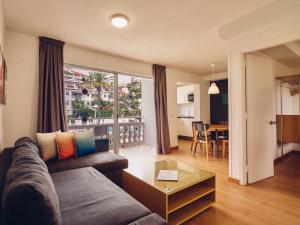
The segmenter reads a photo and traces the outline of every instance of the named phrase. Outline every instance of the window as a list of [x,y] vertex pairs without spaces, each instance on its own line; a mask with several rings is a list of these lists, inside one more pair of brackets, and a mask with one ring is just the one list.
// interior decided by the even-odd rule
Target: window
[[[77,130],[88,129],[102,122],[109,123],[113,123],[113,103],[112,105],[113,97],[113,74],[110,73],[81,68],[73,66],[65,65],[64,67],[66,108],[68,120],[68,125],[70,130],[75,129]],[[109,97],[104,99],[104,95]]]
[[74,129],[78,130],[87,129],[99,124],[112,124],[114,121],[113,109],[115,104],[118,104],[119,118],[119,122],[124,122],[141,121],[141,104],[142,100],[141,91],[142,87],[141,82],[141,78],[131,76],[124,74],[118,74],[118,87],[116,91],[118,102],[114,103],[114,73],[104,72],[98,71],[91,69],[67,65],[64,66],[66,108],[68,120],[68,125],[70,130]]
[[[149,79],[126,74],[122,74],[68,65],[64,65],[64,79],[66,109],[68,120],[68,130],[86,130],[95,127],[94,131],[96,138],[109,138],[110,147],[116,149],[120,146],[130,146],[143,143],[146,130],[144,130],[144,120],[149,121],[149,132],[153,133],[153,118],[154,99],[151,90],[153,90],[153,82]],[[147,94],[142,96],[142,86]],[[144,109],[142,116],[142,105]],[[144,105],[142,99],[145,99]]]

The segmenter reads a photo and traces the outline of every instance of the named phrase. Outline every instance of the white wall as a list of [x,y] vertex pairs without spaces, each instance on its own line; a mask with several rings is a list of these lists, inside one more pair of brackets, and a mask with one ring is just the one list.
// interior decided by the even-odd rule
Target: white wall
[[[8,91],[8,97],[7,106],[5,110],[5,119],[4,128],[5,130],[4,145],[9,146],[13,145],[16,139],[22,136],[26,136],[35,137],[37,122],[38,79],[38,38],[33,36],[13,31],[7,30],[5,43],[7,47],[5,50],[9,72]],[[87,49],[66,45],[64,52],[64,58],[66,63],[85,66],[95,68],[104,69],[147,76],[152,78],[152,65],[147,63],[142,62],[121,57],[113,56]],[[207,93],[209,83],[204,81],[201,76],[171,68],[167,68],[167,82],[168,104],[169,126],[171,141],[171,147],[178,146],[176,127],[176,82],[188,82],[200,84],[200,91],[201,105],[200,109],[201,119],[209,122],[209,97]]]
[[[4,39],[5,29],[4,18],[3,11],[2,0],[0,0],[0,44],[2,51],[5,50],[4,45]],[[0,151],[2,151],[2,149],[4,146],[4,128],[3,130],[4,124],[3,126],[4,120],[4,110],[5,106],[1,104],[0,105]],[[3,56],[6,58],[6,55]]]
[[7,104],[4,111],[5,115],[4,128],[5,132],[4,137],[6,147],[12,146],[17,139],[23,136],[27,136],[34,137],[37,126],[37,114],[38,92],[38,39],[35,37],[19,33],[8,31],[6,31],[5,43],[6,47],[5,51],[8,68]]
[[64,50],[64,57],[65,63],[67,63],[84,66],[101,69],[104,69],[119,72],[129,73],[146,76],[152,77],[152,65],[147,63],[116,56],[114,56],[91,50],[73,46],[65,45]]
[[[238,179],[242,185],[247,184],[246,149],[246,128],[245,123],[246,119],[245,110],[245,81],[244,83],[245,75],[243,56],[244,53],[258,50],[282,44],[299,39],[300,40],[299,13],[294,17],[289,13],[285,13],[283,18],[279,18],[271,24],[264,26],[264,29],[260,29],[260,25],[263,19],[255,20],[257,27],[247,34],[239,31],[241,26],[238,26],[233,29],[225,25],[221,26],[219,35],[229,42],[228,65],[229,89],[229,119],[230,137],[229,176]],[[262,16],[267,18],[268,14],[261,14]],[[282,5],[286,3],[281,0]],[[254,14],[252,18],[256,18]]]
[[209,83],[207,81],[203,81],[203,77],[198,75],[186,72],[175,70],[171,68],[167,68],[167,89],[168,113],[169,123],[170,137],[171,147],[175,147],[178,146],[177,129],[177,83],[181,82],[182,83],[191,83],[200,84],[200,119],[204,121],[210,121],[210,104],[209,95],[206,93],[209,87]]
[[[24,136],[35,137],[37,122],[38,90],[38,50],[39,42],[37,37],[13,31],[7,30],[6,33],[6,41],[5,43],[7,47],[5,50],[7,57],[7,61],[9,73],[7,106],[5,108],[5,114],[6,116],[4,124],[5,136],[4,134],[5,146],[12,146],[19,137]],[[66,45],[64,51],[64,56],[65,62],[73,64],[97,68],[144,75],[151,77],[152,72],[152,68],[150,64],[131,60],[120,57],[116,57],[81,48]]]
[[[94,51],[90,50],[67,45],[65,47],[64,54],[65,62],[67,63],[97,68],[130,73],[148,76],[152,78],[152,65],[147,63],[142,62],[120,57],[112,56]],[[202,107],[200,109],[203,120],[208,121],[210,120],[209,101],[209,96],[207,95],[207,91],[209,86],[208,82],[202,80],[204,78],[196,74],[190,73],[167,67],[167,72],[166,70],[167,78],[168,110],[169,124],[171,147],[178,146],[177,136],[176,121],[177,117],[176,112],[177,112],[176,95],[176,82],[181,82],[200,83],[200,93],[201,103]]]
[[[147,63],[109,55],[90,50],[67,45],[65,47],[64,54],[65,62],[67,63],[79,65],[110,70],[121,72],[130,73],[152,77],[152,65]],[[201,118],[205,121],[210,121],[209,100],[209,96],[206,94],[210,83],[203,81],[203,77],[196,74],[190,73],[167,67],[166,73],[167,75],[167,93],[169,126],[171,147],[178,146],[177,133],[177,125],[176,121],[177,117],[176,112],[177,112],[176,89],[176,82],[185,82],[196,83],[200,84],[200,93],[201,103],[202,107],[200,108]]]

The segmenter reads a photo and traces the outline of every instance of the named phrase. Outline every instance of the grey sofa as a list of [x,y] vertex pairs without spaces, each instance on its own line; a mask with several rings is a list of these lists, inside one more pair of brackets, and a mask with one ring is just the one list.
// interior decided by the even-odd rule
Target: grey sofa
[[48,169],[50,173],[55,173],[79,168],[90,167],[94,168],[107,177],[112,181],[119,186],[122,186],[122,170],[128,168],[128,160],[125,158],[116,154],[109,152],[109,147],[108,140],[104,139],[104,140],[95,139],[96,147],[96,153],[90,154],[82,157],[76,158],[70,158],[65,160],[53,159],[46,162]]
[[1,223],[9,225],[43,225],[121,225],[125,224],[136,225],[160,225],[165,224],[164,220],[156,214],[151,213],[148,209],[125,192],[113,182],[107,178],[110,173],[119,173],[122,169],[127,167],[127,160],[106,151],[96,153],[76,159],[71,159],[62,165],[64,161],[52,161],[45,164],[39,156],[38,146],[29,138],[23,138],[18,140],[13,148],[5,149],[0,156],[0,190],[2,206],[0,210]]

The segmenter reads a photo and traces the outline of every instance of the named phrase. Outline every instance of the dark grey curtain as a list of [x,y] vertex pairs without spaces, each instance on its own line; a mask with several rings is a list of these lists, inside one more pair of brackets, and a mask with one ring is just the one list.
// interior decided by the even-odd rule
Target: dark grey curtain
[[166,74],[166,66],[156,65],[157,64],[153,65],[153,73],[155,82],[154,86],[155,104],[156,117],[157,139],[157,152],[160,154],[166,154],[170,152],[170,140],[168,120],[167,103],[167,97]]
[[63,52],[64,42],[44,37],[40,37],[39,54],[39,88],[38,121],[38,132],[51,132],[59,130],[63,131],[67,131],[67,126],[65,109],[64,98],[64,86],[63,65],[64,67]]

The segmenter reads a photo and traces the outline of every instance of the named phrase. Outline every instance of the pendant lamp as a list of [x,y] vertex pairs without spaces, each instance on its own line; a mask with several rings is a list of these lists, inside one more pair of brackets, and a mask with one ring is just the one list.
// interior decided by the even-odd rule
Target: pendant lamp
[[214,71],[216,64],[217,63],[213,62],[212,61],[211,66],[213,74],[213,81],[210,86],[208,90],[208,94],[212,95],[214,94],[218,94],[220,93],[219,89],[216,84],[214,80]]

